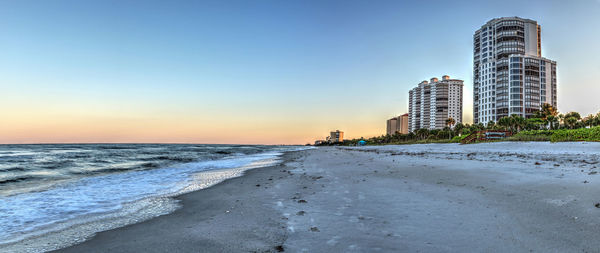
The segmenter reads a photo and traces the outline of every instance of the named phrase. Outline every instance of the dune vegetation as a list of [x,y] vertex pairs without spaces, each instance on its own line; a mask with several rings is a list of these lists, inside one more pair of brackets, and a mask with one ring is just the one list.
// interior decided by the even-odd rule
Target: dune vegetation
[[514,134],[510,137],[503,139],[503,141],[547,141],[556,142],[579,141],[600,141],[600,112],[595,115],[591,114],[583,118],[578,112],[571,112],[564,114],[560,114],[555,108],[548,104],[544,104],[532,117],[527,118],[517,115],[513,115],[501,118],[496,122],[491,121],[486,124],[465,124],[459,123],[455,124],[455,120],[450,118],[446,121],[447,125],[444,129],[418,129],[407,134],[396,133],[392,135],[384,135],[367,138],[358,138],[344,141],[343,145],[355,145],[361,140],[366,141],[367,145],[404,144],[437,143],[459,143],[470,135],[485,130],[509,131]]

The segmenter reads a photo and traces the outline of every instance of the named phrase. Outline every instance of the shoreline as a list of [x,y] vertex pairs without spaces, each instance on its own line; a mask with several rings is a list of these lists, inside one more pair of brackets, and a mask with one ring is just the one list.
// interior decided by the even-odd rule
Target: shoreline
[[[290,159],[294,154],[303,151],[286,151],[278,158],[282,161],[275,165],[248,169],[238,176],[226,179],[209,187],[196,190],[171,197],[180,207],[172,212],[137,223],[115,228],[97,233],[90,238],[80,243],[52,251],[50,252],[104,252],[108,250],[122,252],[129,251],[162,252],[174,250],[186,252],[191,251],[205,251],[213,248],[218,251],[232,248],[226,245],[231,242],[225,237],[221,238],[221,243],[214,243],[197,248],[200,245],[185,243],[175,239],[166,244],[162,241],[157,245],[153,242],[157,235],[153,231],[147,236],[143,235],[149,231],[159,230],[167,230],[173,224],[183,224],[190,218],[204,222],[214,222],[215,217],[230,214],[239,204],[238,199],[232,200],[231,190],[240,190],[240,186],[253,190],[258,187],[244,182],[251,180],[267,171],[276,170],[285,167],[284,163]],[[136,241],[137,237],[153,238],[151,241],[146,241],[132,245],[120,245],[114,241]],[[275,247],[266,247],[259,242],[255,249],[271,250]],[[271,231],[266,231],[269,237],[278,238],[282,236]],[[194,229],[189,225],[175,228],[171,231],[181,229]],[[203,209],[198,211],[191,209]],[[195,225],[200,225],[196,221]],[[210,238],[215,240],[220,238]]]
[[[177,197],[188,193],[206,189],[229,179],[240,177],[247,171],[257,168],[267,167],[281,163],[280,159],[284,152],[274,154],[267,152],[238,158],[232,157],[216,161],[234,161],[238,162],[241,158],[250,161],[240,166],[219,168],[207,170],[200,169],[190,174],[189,169],[184,172],[189,174],[190,180],[185,187],[180,187],[155,195],[151,195],[135,200],[120,203],[115,211],[92,212],[73,219],[66,219],[48,224],[30,232],[19,234],[20,238],[15,235],[11,241],[6,241],[0,245],[0,251],[4,250],[10,252],[45,252],[69,247],[87,241],[99,232],[108,231],[133,224],[139,223],[174,212],[182,206]],[[201,162],[185,164],[181,166],[201,166]],[[258,161],[255,156],[261,157]]]
[[313,147],[368,147],[391,146],[411,145],[434,144],[452,144],[471,145],[475,144],[496,143],[558,143],[596,143],[600,142],[600,140],[580,140],[558,141],[554,142],[546,140],[491,140],[476,142],[469,143],[465,143],[457,142],[449,140],[437,140],[431,141],[423,140],[425,141],[405,142],[390,143],[372,144],[367,144],[363,146],[349,145],[318,145]]
[[489,143],[477,145],[452,145],[452,151],[445,145],[386,146],[353,148],[328,147],[285,153],[279,165],[248,170],[243,176],[226,180],[212,187],[176,197],[183,206],[173,213],[124,227],[99,233],[88,241],[55,252],[334,252],[492,252],[496,251],[519,252],[596,252],[600,244],[595,238],[600,232],[600,210],[595,204],[599,202],[600,179],[596,179],[600,164],[600,145],[595,143],[540,144],[504,143]]

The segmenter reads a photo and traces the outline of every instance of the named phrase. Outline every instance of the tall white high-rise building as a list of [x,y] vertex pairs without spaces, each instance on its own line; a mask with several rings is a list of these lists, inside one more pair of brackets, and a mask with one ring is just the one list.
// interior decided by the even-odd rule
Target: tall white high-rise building
[[536,21],[517,17],[504,17],[490,20],[475,32],[473,40],[474,46],[474,65],[473,74],[474,82],[473,105],[474,123],[482,123],[486,124],[490,121],[496,122],[500,118],[514,114],[528,118],[546,102],[556,108],[557,100],[556,62],[545,58],[541,57],[541,29]]
[[455,124],[462,123],[463,84],[463,80],[453,79],[446,75],[440,80],[437,78],[431,78],[430,82],[426,81],[422,81],[418,86],[409,91],[409,102],[408,125],[408,129],[412,132],[418,129],[424,128],[429,129],[441,129],[447,126],[445,121],[449,118],[454,118]]

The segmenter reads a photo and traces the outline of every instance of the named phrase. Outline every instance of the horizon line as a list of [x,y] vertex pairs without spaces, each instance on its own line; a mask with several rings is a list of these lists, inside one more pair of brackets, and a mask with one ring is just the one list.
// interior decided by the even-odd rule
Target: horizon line
[[203,143],[181,142],[124,142],[34,142],[30,143],[0,143],[0,145],[65,145],[70,144],[79,145],[108,144],[162,144],[193,145],[254,145],[275,146],[302,146],[305,144],[258,144],[260,143],[254,144],[226,143]]

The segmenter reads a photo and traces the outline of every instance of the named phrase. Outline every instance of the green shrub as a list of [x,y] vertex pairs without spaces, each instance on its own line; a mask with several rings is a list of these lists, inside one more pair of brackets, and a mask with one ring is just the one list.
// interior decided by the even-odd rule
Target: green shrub
[[454,136],[451,141],[453,143],[459,143],[464,139],[470,135],[468,134],[464,134],[461,136]]
[[516,136],[549,136],[553,135],[554,131],[555,130],[525,130],[513,135]]
[[557,142],[580,141],[600,141],[600,127],[594,127],[592,128],[567,129],[551,130],[530,130],[522,131],[510,137],[508,140],[513,141],[546,141]]
[[591,128],[569,129],[563,129],[555,130],[551,137],[551,141],[554,142],[577,141],[600,141],[600,127],[595,127]]
[[526,130],[518,133],[508,138],[507,140],[512,141],[551,141],[551,136],[553,135],[554,131],[555,130]]
[[506,139],[506,140],[511,141],[551,141],[551,136],[547,135],[522,135],[516,134]]

